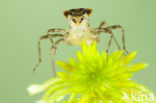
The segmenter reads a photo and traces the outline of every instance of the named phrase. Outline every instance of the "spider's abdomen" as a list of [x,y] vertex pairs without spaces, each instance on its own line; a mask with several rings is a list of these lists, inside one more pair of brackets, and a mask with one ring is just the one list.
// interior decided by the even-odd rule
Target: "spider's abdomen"
[[80,31],[72,31],[72,29],[69,33],[68,42],[71,44],[77,45],[81,45],[82,42],[84,42],[89,45],[93,43],[92,42],[96,40],[96,37],[92,35],[90,30]]

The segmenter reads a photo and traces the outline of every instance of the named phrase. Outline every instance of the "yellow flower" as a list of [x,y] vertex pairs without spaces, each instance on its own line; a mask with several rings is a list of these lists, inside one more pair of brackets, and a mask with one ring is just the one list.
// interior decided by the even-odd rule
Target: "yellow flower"
[[60,103],[63,99],[67,95],[71,96],[66,100],[68,101],[64,101],[61,103],[129,103],[127,102],[132,103],[130,102],[137,103],[149,103],[154,102],[154,94],[147,88],[146,87],[131,80],[131,78],[135,72],[140,70],[147,66],[148,65],[144,63],[140,63],[133,65],[129,64],[134,58],[137,52],[133,52],[124,57],[123,55],[123,51],[117,51],[113,53],[107,57],[106,52],[99,53],[96,42],[95,42],[90,46],[85,45],[87,44],[82,43],[82,52],[78,51],[77,53],[77,57],[78,61],[73,59],[74,58],[69,58],[69,63],[67,63],[63,61],[57,61],[57,64],[64,70],[66,71],[62,72],[58,72],[59,77],[53,78],[49,81],[42,85],[46,85],[46,88],[44,88],[45,94],[42,100],[47,102],[48,103],[53,103],[57,102]]

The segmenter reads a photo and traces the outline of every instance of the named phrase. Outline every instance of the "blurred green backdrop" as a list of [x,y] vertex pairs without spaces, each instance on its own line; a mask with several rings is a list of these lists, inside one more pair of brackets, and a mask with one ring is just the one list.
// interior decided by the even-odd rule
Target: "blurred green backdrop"
[[[37,95],[32,97],[27,93],[26,89],[30,84],[35,83],[41,83],[53,76],[52,75],[52,69],[50,58],[50,47],[51,45],[49,40],[42,41],[41,45],[42,47],[42,52],[43,62],[39,67],[35,75],[34,75],[32,71],[38,60],[37,42],[39,37],[43,35],[46,35],[47,29],[54,28],[63,28],[67,29],[68,25],[65,19],[62,15],[62,11],[66,9],[77,8],[81,7],[93,9],[93,13],[90,19],[90,24],[94,27],[98,27],[101,21],[105,20],[111,25],[119,24],[123,26],[125,30],[126,38],[126,45],[129,52],[137,50],[138,52],[136,59],[135,58],[134,63],[139,62],[146,62],[150,65],[147,68],[137,73],[132,79],[147,86],[156,93],[156,75],[155,77],[156,72],[155,63],[156,55],[154,54],[156,51],[156,25],[156,0],[44,0],[1,0],[0,3],[0,103],[33,103],[39,99],[40,99],[41,95]],[[61,44],[58,48],[58,50],[55,60],[63,60],[67,61],[68,56],[76,58],[75,52],[82,48],[74,46],[69,46],[65,44]],[[109,36],[103,33],[100,37],[101,41],[98,45],[99,50],[104,50],[106,46],[106,42]],[[118,30],[113,30],[116,36],[121,42],[121,32]],[[114,43],[113,43],[111,47],[111,53],[116,49]],[[57,70],[60,68],[56,66]]]

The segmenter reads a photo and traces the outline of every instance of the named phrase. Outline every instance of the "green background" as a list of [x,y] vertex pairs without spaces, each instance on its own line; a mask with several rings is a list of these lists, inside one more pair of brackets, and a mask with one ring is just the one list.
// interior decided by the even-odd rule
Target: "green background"
[[[27,93],[26,89],[30,84],[35,83],[41,83],[53,76],[52,75],[52,69],[50,58],[50,48],[51,44],[49,40],[41,41],[43,62],[39,67],[35,75],[34,75],[32,71],[35,65],[38,61],[37,41],[40,36],[45,35],[48,29],[53,28],[63,28],[67,29],[68,27],[67,21],[65,19],[62,15],[62,11],[66,9],[77,8],[81,7],[93,9],[93,13],[90,19],[90,23],[92,27],[98,27],[101,21],[105,20],[110,25],[114,25],[119,24],[123,26],[125,30],[126,40],[126,45],[129,52],[136,51],[137,49],[138,53],[133,63],[140,62],[145,62],[150,65],[145,69],[136,73],[132,79],[147,86],[156,93],[156,75],[155,77],[156,71],[155,65],[156,59],[156,40],[156,4],[156,0],[0,0],[0,103],[33,103],[38,100],[39,100],[42,95],[36,95],[32,97]],[[82,49],[81,48],[73,45],[62,44],[58,47],[58,51],[55,59],[67,61],[67,58],[70,57],[76,58],[75,52]],[[101,42],[97,45],[100,51],[105,49],[107,40],[109,36],[106,34],[101,34],[100,36]],[[121,32],[118,30],[114,30],[114,34],[115,34],[119,41],[121,41]],[[116,49],[114,43],[113,43],[111,47],[111,53]],[[60,70],[59,67],[56,66],[57,70]]]

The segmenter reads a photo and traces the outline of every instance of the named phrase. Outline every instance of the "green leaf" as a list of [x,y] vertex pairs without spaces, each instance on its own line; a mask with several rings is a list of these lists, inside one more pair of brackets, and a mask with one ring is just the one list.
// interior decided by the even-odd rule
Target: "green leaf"
[[138,63],[140,64],[136,64],[132,66],[127,69],[128,72],[136,72],[140,70],[145,68],[145,66],[146,68],[148,64],[142,63]]

